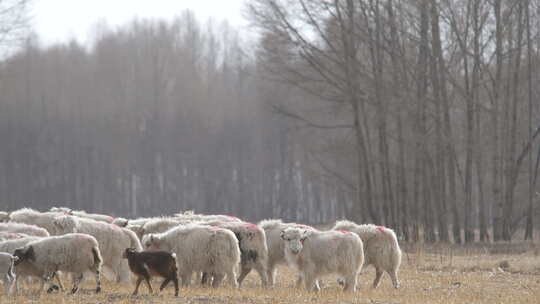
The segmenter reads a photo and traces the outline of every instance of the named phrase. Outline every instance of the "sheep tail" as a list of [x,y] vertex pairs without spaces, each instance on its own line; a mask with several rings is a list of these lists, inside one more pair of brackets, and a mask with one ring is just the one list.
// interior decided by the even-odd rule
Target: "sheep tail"
[[97,247],[92,247],[92,252],[94,260],[94,267],[98,270],[99,270],[102,264],[103,260],[99,250]]

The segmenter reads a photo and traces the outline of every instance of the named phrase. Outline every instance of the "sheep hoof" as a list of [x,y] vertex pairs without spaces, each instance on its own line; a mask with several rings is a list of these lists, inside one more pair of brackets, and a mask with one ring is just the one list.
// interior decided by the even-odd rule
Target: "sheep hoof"
[[55,291],[58,291],[59,289],[60,288],[56,285],[53,285],[47,289],[47,293],[51,293]]
[[74,287],[71,291],[71,294],[75,294],[78,290],[78,287]]
[[102,292],[101,291],[101,287],[97,287],[95,292],[98,293]]

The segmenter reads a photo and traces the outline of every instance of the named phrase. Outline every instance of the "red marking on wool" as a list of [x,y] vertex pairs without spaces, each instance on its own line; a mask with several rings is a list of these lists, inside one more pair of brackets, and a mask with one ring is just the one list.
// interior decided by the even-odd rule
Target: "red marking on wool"
[[252,230],[257,230],[258,228],[258,226],[252,223],[247,223],[244,225],[247,229]]
[[337,230],[340,232],[344,234],[351,234],[351,232],[344,230]]
[[381,232],[385,232],[385,229],[387,229],[383,226],[378,226],[375,228]]
[[313,227],[301,224],[297,224],[297,227],[310,230],[318,230]]

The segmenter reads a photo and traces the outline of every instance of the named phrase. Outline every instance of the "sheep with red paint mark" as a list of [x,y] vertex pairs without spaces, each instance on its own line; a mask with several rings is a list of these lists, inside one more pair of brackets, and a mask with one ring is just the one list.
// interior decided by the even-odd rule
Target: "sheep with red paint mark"
[[329,274],[337,274],[344,278],[344,291],[352,292],[356,291],[357,281],[357,277],[361,270],[364,261],[363,246],[362,241],[358,235],[345,231],[319,231],[294,227],[289,227],[282,231],[280,235],[285,247],[285,257],[290,266],[298,270],[300,277],[304,280],[306,291],[320,290],[317,281],[321,276]]
[[226,274],[230,283],[234,288],[238,286],[236,278],[236,268],[240,261],[240,250],[238,245],[238,241],[233,232],[229,230],[218,227],[198,225],[188,225],[186,226],[179,226],[159,234],[148,234],[144,236],[142,242],[146,250],[171,252],[176,253],[179,272],[183,286],[189,286],[193,272],[202,272],[214,276],[213,287],[218,287]]
[[216,221],[205,223],[208,225],[224,228],[232,231],[238,240],[241,253],[241,265],[240,274],[238,278],[238,282],[240,285],[253,268],[256,270],[260,276],[261,282],[265,288],[268,284],[267,268],[268,258],[268,250],[266,240],[266,236],[264,230],[255,224],[243,222],[229,222]]
[[[274,219],[270,220],[263,220],[257,225],[264,230],[265,234],[268,253],[267,262],[267,273],[268,281],[271,286],[275,286],[275,280],[277,269],[276,270],[277,265],[282,265],[287,264],[284,253],[284,243],[281,238],[281,233],[284,229],[292,227],[300,228],[308,230],[317,230],[310,226],[294,223],[284,223],[278,219]],[[296,284],[298,287],[301,283],[301,278],[300,277]]]
[[376,276],[372,286],[376,289],[379,285],[384,272],[388,273],[395,288],[399,288],[398,273],[402,255],[400,247],[396,236],[393,230],[386,227],[369,224],[365,224],[359,225],[350,221],[343,220],[337,222],[332,230],[346,230],[357,234],[362,240],[364,245],[365,265],[374,265],[376,272]]
[[31,236],[46,237],[50,236],[50,235],[46,229],[33,225],[26,224],[22,223],[0,223],[0,232],[4,232],[21,233]]
[[141,252],[142,247],[138,238],[133,232],[127,229],[119,227],[115,225],[84,218],[66,215],[55,217],[54,223],[61,232],[66,233],[85,233],[91,235],[97,239],[104,259],[104,266],[113,271],[116,277],[116,281],[122,283],[129,283],[131,275],[127,261],[122,259],[122,254],[126,248],[135,248]]

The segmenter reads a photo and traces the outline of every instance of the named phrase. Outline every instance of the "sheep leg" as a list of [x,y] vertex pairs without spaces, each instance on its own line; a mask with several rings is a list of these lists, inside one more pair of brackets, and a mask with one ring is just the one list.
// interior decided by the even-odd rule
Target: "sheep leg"
[[344,291],[347,292],[354,292],[356,291],[357,281],[357,276],[356,274],[352,274],[345,277],[344,287]]
[[299,274],[297,278],[295,286],[296,288],[300,288],[303,282],[304,281],[303,276],[302,274]]
[[138,277],[136,282],[136,286],[134,292],[133,291],[132,295],[136,295],[138,294],[138,290],[141,283],[143,279],[142,277]]
[[175,295],[177,298],[179,291],[179,287],[178,280],[176,274],[172,277],[172,280],[174,285],[175,291]]
[[145,276],[144,279],[149,290],[150,294],[153,294],[153,290],[151,285],[150,282],[150,278],[149,276]]
[[[203,286],[208,284],[210,280],[210,276],[207,272],[204,272],[203,271],[202,276],[200,281]],[[200,272],[197,272],[197,274],[200,274]]]
[[267,287],[268,285],[268,278],[266,268],[264,264],[263,265],[260,261],[256,264],[255,265],[255,269],[258,273],[261,279],[263,287]]
[[308,291],[312,291],[315,289],[316,291],[320,291],[316,288],[318,288],[318,285],[315,284],[316,281],[314,275],[310,273],[304,273],[303,276],[306,290]]
[[71,294],[75,294],[79,288],[79,285],[83,279],[83,274],[82,272],[79,276],[75,277],[74,276],[73,282],[73,286],[71,292]]
[[101,284],[100,275],[100,271],[99,269],[95,271],[96,290],[94,291],[97,293],[99,293],[101,290]]
[[383,275],[383,273],[382,269],[378,268],[376,268],[376,275],[375,279],[373,283],[373,286],[374,290],[376,288],[380,285],[380,281]]
[[58,283],[58,285],[57,287],[56,285],[50,286],[56,290],[58,290],[58,286],[62,292],[65,292],[64,287],[60,278],[60,277],[57,272],[54,272],[52,276],[54,280],[55,277]]
[[244,280],[246,276],[250,273],[251,269],[251,267],[243,265],[242,264],[240,274],[238,278],[238,284],[241,285],[243,280]]
[[172,278],[168,277],[167,278],[166,277],[160,286],[159,291],[161,292],[168,284],[168,283],[172,281]]
[[388,273],[390,276],[393,283],[395,289],[398,289],[400,287],[400,283],[397,276],[397,270],[393,270],[395,271],[388,272]]
[[277,270],[275,264],[270,262],[267,268],[267,275],[270,286],[274,286],[275,284],[275,278]]
[[221,283],[224,277],[224,275],[222,274],[214,274],[214,279],[212,283],[212,287],[215,288],[219,287],[220,283]]

